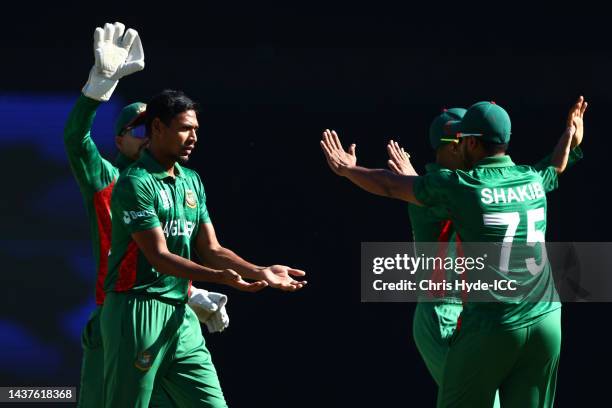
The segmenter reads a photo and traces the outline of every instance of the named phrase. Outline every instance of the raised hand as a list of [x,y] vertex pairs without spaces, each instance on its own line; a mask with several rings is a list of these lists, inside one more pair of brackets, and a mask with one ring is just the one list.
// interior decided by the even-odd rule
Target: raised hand
[[109,99],[117,84],[118,80],[125,76],[144,69],[144,52],[138,32],[132,29],[125,30],[125,26],[121,23],[117,22],[113,24],[106,23],[104,28],[97,27],[94,33],[94,49],[95,63],[90,72],[88,80],[83,89],[85,95],[95,100],[105,101]]
[[326,129],[323,133],[322,139],[320,143],[327,161],[331,169],[338,175],[343,176],[346,169],[356,166],[357,159],[355,151],[357,146],[353,144],[350,146],[348,151],[345,151],[342,146],[338,136],[335,131]]
[[305,272],[301,270],[282,265],[271,265],[273,266],[266,267],[261,270],[265,281],[272,287],[285,291],[294,291],[300,289],[306,285],[307,281],[304,280],[300,281],[296,280],[291,276],[300,277],[305,276]]
[[572,149],[581,144],[583,139],[584,133],[584,125],[583,118],[588,105],[583,96],[580,96],[576,102],[572,107],[569,112],[566,124],[568,128],[573,127],[575,128],[575,132],[572,139],[571,146]]
[[401,175],[412,175],[411,171],[413,168],[409,160],[410,156],[404,149],[400,147],[398,143],[392,140],[390,140],[387,146],[387,150],[389,157],[388,163],[388,167],[395,173]]

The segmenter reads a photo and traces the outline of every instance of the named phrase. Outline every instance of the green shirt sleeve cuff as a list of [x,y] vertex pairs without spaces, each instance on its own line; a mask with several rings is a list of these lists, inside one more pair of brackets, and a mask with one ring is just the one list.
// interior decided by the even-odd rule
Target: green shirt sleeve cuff
[[577,161],[583,158],[583,152],[580,146],[576,146],[575,148],[570,151],[569,158],[570,161]]
[[86,107],[94,108],[95,109],[103,102],[95,100],[86,96],[81,93],[79,97],[77,102],[79,105],[83,105]]

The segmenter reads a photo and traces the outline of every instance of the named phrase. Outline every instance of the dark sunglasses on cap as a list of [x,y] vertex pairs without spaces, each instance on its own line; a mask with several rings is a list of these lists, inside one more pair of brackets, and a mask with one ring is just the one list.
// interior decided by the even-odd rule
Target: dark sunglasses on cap
[[145,124],[134,127],[130,127],[126,128],[122,134],[123,135],[127,135],[140,139],[146,138],[146,133]]

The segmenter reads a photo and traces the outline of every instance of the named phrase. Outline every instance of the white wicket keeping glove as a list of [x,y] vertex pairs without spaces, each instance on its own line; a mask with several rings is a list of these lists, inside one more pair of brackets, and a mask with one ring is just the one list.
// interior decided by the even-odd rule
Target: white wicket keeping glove
[[208,331],[211,333],[223,331],[229,324],[229,318],[226,311],[225,306],[227,302],[227,296],[219,293],[209,292],[203,289],[192,287],[191,291],[191,295],[188,300],[188,304],[196,314],[200,322],[206,324]]
[[94,33],[94,47],[95,63],[90,71],[88,80],[82,90],[83,94],[88,97],[100,101],[108,101],[114,90],[120,78],[144,69],[144,52],[138,32],[132,29],[125,30],[125,26],[117,21],[115,24],[106,23],[104,28],[97,27]]
[[218,305],[219,309],[214,313],[211,316],[205,323],[210,333],[218,332],[222,331],[229,326],[229,317],[226,310],[227,296],[223,294],[213,292],[209,292],[209,298]]

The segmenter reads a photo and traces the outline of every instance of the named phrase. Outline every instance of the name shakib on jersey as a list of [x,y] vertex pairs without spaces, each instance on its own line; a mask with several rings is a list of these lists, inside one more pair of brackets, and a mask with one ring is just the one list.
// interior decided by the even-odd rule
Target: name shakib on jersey
[[480,191],[481,195],[481,200],[484,204],[521,202],[539,199],[545,197],[545,192],[541,182],[535,182],[526,185],[506,188],[485,188]]

